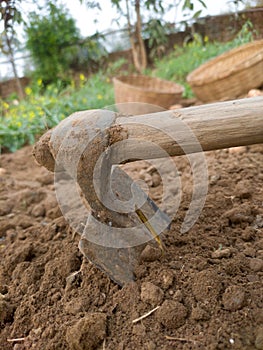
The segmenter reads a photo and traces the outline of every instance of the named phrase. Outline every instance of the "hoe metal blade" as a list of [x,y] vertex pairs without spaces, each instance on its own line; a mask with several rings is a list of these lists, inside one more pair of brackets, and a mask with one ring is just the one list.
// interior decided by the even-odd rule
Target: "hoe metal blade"
[[122,285],[133,280],[134,276],[133,270],[140,259],[140,254],[144,248],[148,241],[156,241],[160,248],[163,249],[159,234],[168,228],[171,220],[165,213],[161,211],[158,207],[131,177],[118,166],[114,166],[111,177],[111,187],[112,191],[120,201],[129,201],[133,195],[135,211],[127,214],[127,223],[125,228],[116,228],[100,223],[90,214],[80,240],[79,247],[84,256],[107,274],[113,280],[118,284]]

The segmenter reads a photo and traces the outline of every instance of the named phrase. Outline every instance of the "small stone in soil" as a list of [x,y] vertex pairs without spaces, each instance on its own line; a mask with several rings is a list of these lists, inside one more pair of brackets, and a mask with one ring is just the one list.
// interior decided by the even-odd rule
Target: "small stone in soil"
[[7,172],[8,171],[4,168],[0,168],[0,176],[2,176],[6,174]]
[[229,258],[231,255],[231,250],[228,248],[224,248],[226,249],[217,249],[216,251],[212,252],[211,257],[212,259],[223,258]]
[[146,245],[146,246],[142,252],[140,258],[143,261],[148,262],[152,262],[159,259],[160,258],[162,254],[161,250],[150,245]]
[[183,107],[181,104],[175,104],[171,106],[170,105],[169,110],[179,109]]
[[161,275],[162,279],[161,280],[161,284],[162,288],[166,289],[165,290],[172,286],[174,281],[174,272],[171,270],[164,270]]
[[251,258],[249,265],[250,269],[256,272],[263,271],[263,260],[258,258],[253,258],[252,260]]
[[240,309],[244,306],[245,302],[245,292],[242,287],[233,285],[231,286],[229,286],[225,291],[222,298],[223,304],[225,309],[231,311],[235,311]]
[[152,176],[152,187],[158,187],[161,183],[161,178],[159,174],[158,173],[154,173]]
[[263,217],[260,215],[256,215],[256,218],[254,222],[254,225],[256,229],[259,229],[263,227]]

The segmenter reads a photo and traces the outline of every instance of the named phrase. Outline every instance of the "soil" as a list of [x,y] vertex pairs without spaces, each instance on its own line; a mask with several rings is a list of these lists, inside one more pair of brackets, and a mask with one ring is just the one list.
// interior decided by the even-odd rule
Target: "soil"
[[[135,269],[135,281],[120,287],[104,273],[82,256],[78,248],[79,236],[73,232],[62,216],[56,200],[52,173],[36,164],[32,156],[32,146],[27,146],[13,154],[1,155],[0,175],[0,348],[4,350],[22,350],[33,349],[52,350],[65,349],[80,350],[84,349],[119,350],[141,349],[145,350],[198,349],[241,349],[248,350],[263,349],[263,166],[263,144],[206,153],[209,173],[209,187],[205,205],[197,222],[187,233],[180,233],[180,227],[191,199],[192,185],[191,174],[187,158],[183,156],[175,159],[182,181],[183,194],[180,206],[169,231],[165,232],[163,239],[166,249],[164,254],[160,254],[158,247],[147,246],[143,252],[141,261]],[[124,167],[131,176],[144,179],[149,184],[152,197],[158,202],[162,188],[157,173],[152,171],[147,162],[133,162]],[[174,185],[171,178],[171,192]]]

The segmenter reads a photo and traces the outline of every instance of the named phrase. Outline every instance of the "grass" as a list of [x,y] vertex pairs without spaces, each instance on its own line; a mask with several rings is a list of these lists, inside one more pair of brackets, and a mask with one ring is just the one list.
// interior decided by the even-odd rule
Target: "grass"
[[166,57],[161,60],[155,62],[155,68],[151,71],[147,71],[147,74],[157,77],[173,81],[184,86],[185,90],[184,97],[188,98],[195,97],[189,85],[186,80],[188,74],[205,62],[227,51],[252,40],[252,36],[246,26],[244,27],[234,40],[226,43],[213,42],[209,42],[208,36],[204,38],[204,42],[197,34],[194,39],[194,40],[187,45],[180,47],[175,47],[174,51]]
[[[18,101],[15,96],[11,96],[6,100],[0,100],[0,144],[2,149],[13,152],[20,148],[26,144],[33,144],[36,138],[48,129],[53,127],[66,117],[76,111],[91,109],[99,109],[114,104],[114,92],[111,77],[120,72],[122,67],[125,62],[122,59],[114,63],[110,64],[106,71],[102,70],[88,78],[81,73],[79,77],[79,86],[76,86],[74,82],[66,88],[63,88],[60,82],[55,85],[50,85],[44,90],[41,79],[29,86],[25,89],[26,97],[23,101]],[[155,61],[153,69],[144,71],[146,74],[177,82],[185,87],[185,92],[184,97],[192,97],[193,93],[186,81],[187,74],[200,65],[210,59],[230,49],[252,40],[251,28],[248,25],[243,27],[241,31],[233,41],[225,43],[211,43],[206,37],[203,43],[197,35],[193,42],[182,47],[175,47],[172,53],[162,59]],[[127,73],[127,71],[121,73]]]

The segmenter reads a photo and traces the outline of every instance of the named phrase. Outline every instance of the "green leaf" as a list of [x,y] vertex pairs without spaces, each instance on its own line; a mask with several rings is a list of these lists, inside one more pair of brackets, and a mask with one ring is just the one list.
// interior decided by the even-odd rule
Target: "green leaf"
[[200,2],[198,3],[202,3],[200,4],[205,8],[207,8],[207,6],[203,0],[197,0]]
[[202,10],[200,10],[196,12],[193,16],[193,18],[197,18],[201,16],[200,15],[202,12]]
[[188,9],[192,11],[194,7],[193,2],[192,4],[191,0],[185,0],[185,1],[182,8],[184,10]]

